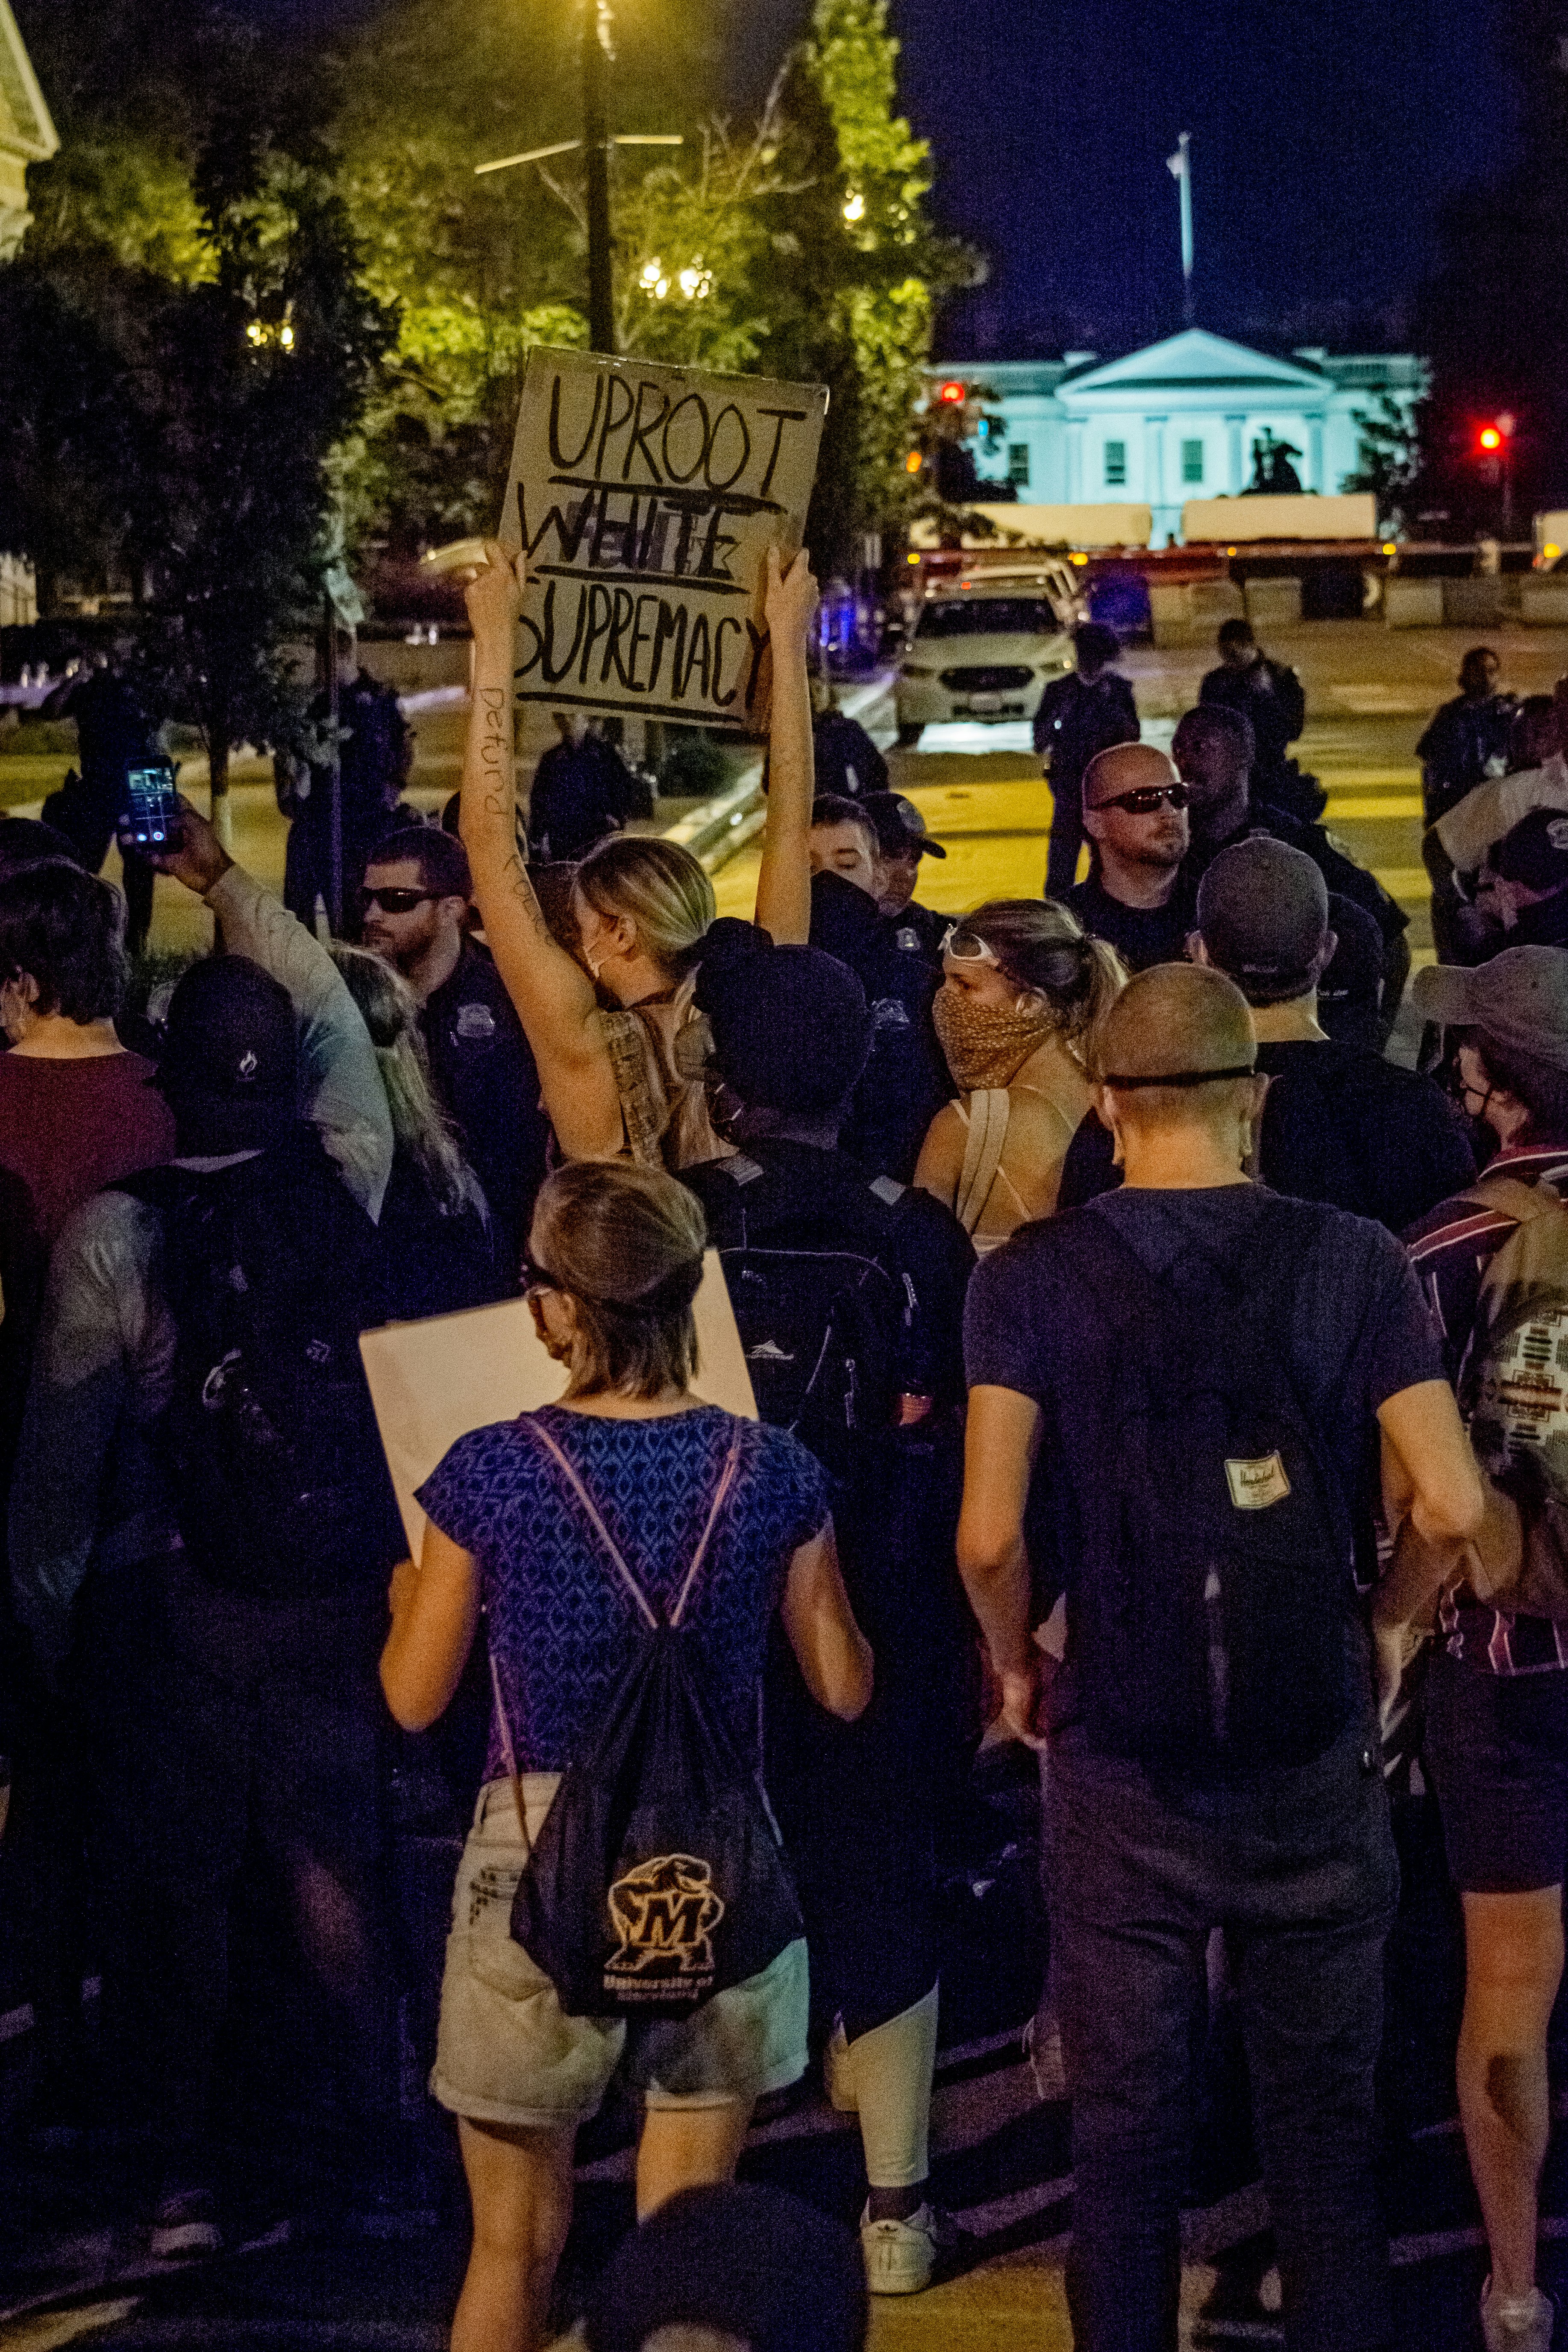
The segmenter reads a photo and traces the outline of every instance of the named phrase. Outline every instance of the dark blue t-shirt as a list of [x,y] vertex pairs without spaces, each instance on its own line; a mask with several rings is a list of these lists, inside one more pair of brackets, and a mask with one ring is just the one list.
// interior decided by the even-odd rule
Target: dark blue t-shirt
[[1404,1389],[1446,1377],[1438,1335],[1404,1250],[1380,1224],[1315,1202],[1289,1202],[1251,1183],[1197,1190],[1125,1189],[1053,1219],[1026,1225],[980,1263],[970,1286],[964,1321],[968,1383],[1007,1387],[1039,1402],[1046,1419],[1039,1466],[1048,1479],[1115,1475],[1108,1464],[1067,1461],[1052,1440],[1053,1405],[1100,1335],[1084,1327],[1096,1309],[1058,1266],[1056,1231],[1069,1218],[1108,1218],[1157,1280],[1168,1280],[1188,1316],[1212,1328],[1233,1312],[1228,1286],[1266,1252],[1292,1251],[1297,1272],[1278,1339],[1291,1377],[1346,1504],[1360,1517],[1371,1504],[1377,1410]]
[[[743,1759],[759,1763],[758,1705],[766,1636],[792,1554],[823,1528],[830,1516],[825,1472],[789,1433],[705,1406],[652,1421],[610,1421],[554,1406],[467,1433],[450,1448],[417,1496],[432,1523],[478,1561],[492,1648],[521,1771],[562,1771],[593,1744],[615,1685],[633,1654],[642,1620],[571,1485],[530,1424],[542,1423],[573,1465],[632,1572],[661,1615],[673,1606],[700,1538],[731,1443],[740,1435],[742,1460],[684,1617],[699,1640],[706,1688]],[[492,1722],[486,1778],[505,1770],[500,1727]]]

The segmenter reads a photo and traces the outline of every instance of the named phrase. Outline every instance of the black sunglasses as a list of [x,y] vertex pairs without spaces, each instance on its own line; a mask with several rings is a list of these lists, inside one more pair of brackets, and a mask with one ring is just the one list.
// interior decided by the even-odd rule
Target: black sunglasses
[[1116,808],[1136,814],[1153,814],[1164,806],[1178,811],[1187,809],[1191,799],[1190,788],[1185,783],[1177,782],[1165,785],[1138,788],[1090,805],[1097,809]]
[[384,912],[392,915],[401,915],[411,911],[420,904],[433,902],[438,894],[430,891],[404,887],[384,887],[377,888],[365,887],[361,893],[363,907],[379,906]]

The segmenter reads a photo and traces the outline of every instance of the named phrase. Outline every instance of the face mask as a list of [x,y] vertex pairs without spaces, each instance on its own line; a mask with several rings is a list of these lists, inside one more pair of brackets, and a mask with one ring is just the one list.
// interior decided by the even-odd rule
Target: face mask
[[1047,1006],[1026,995],[1014,1009],[978,1003],[945,983],[936,993],[931,1010],[936,1032],[954,1083],[963,1091],[1007,1086],[1031,1053],[1058,1026]]

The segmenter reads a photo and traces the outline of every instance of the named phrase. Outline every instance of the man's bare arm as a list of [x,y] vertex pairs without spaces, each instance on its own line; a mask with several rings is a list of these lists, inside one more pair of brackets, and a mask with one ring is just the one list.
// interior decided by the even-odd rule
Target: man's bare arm
[[966,1431],[964,1490],[958,1532],[958,1561],[964,1586],[1003,1687],[1005,1721],[1016,1737],[1033,1738],[1042,1664],[1030,1627],[1031,1577],[1024,1537],[1024,1514],[1043,1421],[1036,1402],[1010,1389],[979,1385],[970,1391]]

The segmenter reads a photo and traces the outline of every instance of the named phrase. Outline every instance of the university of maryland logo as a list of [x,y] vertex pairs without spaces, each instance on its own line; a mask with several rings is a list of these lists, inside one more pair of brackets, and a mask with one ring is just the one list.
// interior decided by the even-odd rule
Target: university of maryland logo
[[714,1974],[712,1936],[727,1907],[712,1885],[710,1864],[684,1853],[650,1858],[611,1885],[606,1901],[621,1945],[605,1966],[605,1989],[623,2000],[698,1998],[710,1987]]

